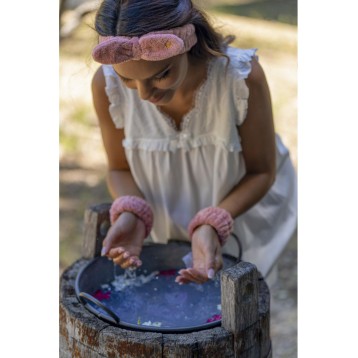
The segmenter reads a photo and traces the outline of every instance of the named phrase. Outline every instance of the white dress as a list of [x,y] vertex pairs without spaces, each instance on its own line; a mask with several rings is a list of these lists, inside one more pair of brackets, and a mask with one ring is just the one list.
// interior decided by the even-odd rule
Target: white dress
[[[106,84],[106,90],[110,103],[109,111],[116,127],[125,129],[124,149],[135,182],[153,209],[154,223],[151,235],[153,241],[164,243],[171,238],[189,240],[187,230],[189,222],[200,209],[210,206],[217,206],[245,174],[245,166],[240,139],[236,126],[240,126],[245,120],[249,91],[244,80],[251,71],[251,59],[255,56],[256,48],[247,50],[230,48],[226,51],[232,60],[225,73],[226,58],[216,58],[210,61],[206,80],[196,93],[195,106],[182,120],[180,131],[176,129],[173,120],[161,112],[154,104],[140,99],[136,90],[129,89],[123,84],[110,65],[103,65]],[[294,232],[297,220],[296,175],[289,156],[289,152],[276,134],[277,172],[275,182],[269,191],[257,204],[244,214],[235,219],[234,231],[240,239],[243,249],[242,259],[255,264],[264,276],[268,273]],[[232,254],[238,251],[235,241],[231,238],[224,247],[222,251]]]

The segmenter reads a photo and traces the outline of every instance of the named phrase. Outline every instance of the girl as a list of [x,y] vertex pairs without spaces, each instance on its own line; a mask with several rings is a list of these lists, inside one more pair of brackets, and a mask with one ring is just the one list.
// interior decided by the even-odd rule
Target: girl
[[112,225],[104,241],[102,252],[123,268],[141,266],[139,257],[144,239],[150,234],[154,241],[164,243],[170,238],[192,241],[193,266],[179,271],[176,281],[181,284],[191,282],[202,283],[213,277],[222,265],[222,252],[235,253],[236,249],[231,233],[237,234],[241,242],[243,253],[242,259],[256,264],[263,275],[267,275],[296,228],[296,177],[288,152],[274,131],[270,94],[263,70],[258,62],[255,49],[238,49],[229,47],[230,37],[225,38],[213,29],[202,12],[194,6],[190,0],[104,0],[96,14],[95,27],[99,35],[99,43],[93,50],[93,59],[102,64],[94,75],[92,87],[94,103],[108,160],[108,187],[114,199],[110,212]]

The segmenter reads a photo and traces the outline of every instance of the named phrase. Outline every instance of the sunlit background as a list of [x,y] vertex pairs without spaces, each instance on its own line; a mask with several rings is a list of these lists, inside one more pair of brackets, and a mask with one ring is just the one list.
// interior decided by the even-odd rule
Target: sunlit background
[[[91,49],[97,40],[93,25],[95,11],[100,1],[78,0],[63,0],[61,4],[60,83],[60,272],[81,257],[83,215],[86,208],[91,205],[111,201],[105,184],[106,162],[99,129],[91,100],[90,84],[93,73],[99,65],[91,60]],[[292,159],[297,169],[297,0],[241,0],[237,1],[229,0],[195,1],[200,7],[208,12],[216,26],[220,27],[224,33],[236,35],[235,46],[246,48],[258,47],[258,55],[267,77],[271,92],[276,130],[290,150]],[[271,293],[271,334],[275,358],[297,357],[297,242],[296,235],[289,244],[279,263],[278,281]]]

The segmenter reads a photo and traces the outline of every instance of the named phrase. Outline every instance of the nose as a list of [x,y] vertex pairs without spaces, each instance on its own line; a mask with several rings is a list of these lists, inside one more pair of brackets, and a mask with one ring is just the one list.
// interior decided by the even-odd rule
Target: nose
[[137,90],[141,99],[146,100],[147,100],[151,97],[153,92],[153,88],[149,82],[139,82],[138,80],[137,85]]

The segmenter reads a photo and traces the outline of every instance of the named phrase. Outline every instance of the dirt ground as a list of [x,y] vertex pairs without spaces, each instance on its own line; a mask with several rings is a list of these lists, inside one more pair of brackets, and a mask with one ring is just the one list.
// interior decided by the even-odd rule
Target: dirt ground
[[[88,15],[84,22],[76,31],[71,38],[62,41],[60,49],[60,197],[60,272],[81,256],[83,215],[86,208],[93,204],[111,201],[105,185],[105,158],[99,131],[91,103],[90,86],[91,77],[97,66],[90,60],[90,50],[95,41],[95,35],[87,24],[91,24],[92,15]],[[259,47],[260,61],[265,70],[272,93],[276,130],[290,150],[295,167],[297,168],[297,110],[296,106],[297,90],[296,78],[297,70],[296,48],[297,34],[296,27],[234,16],[214,14],[216,21],[225,30],[236,35],[238,39],[235,45],[242,47]],[[273,358],[297,358],[297,234],[290,242],[278,262],[278,276],[276,284],[271,288],[271,335],[273,347]]]

